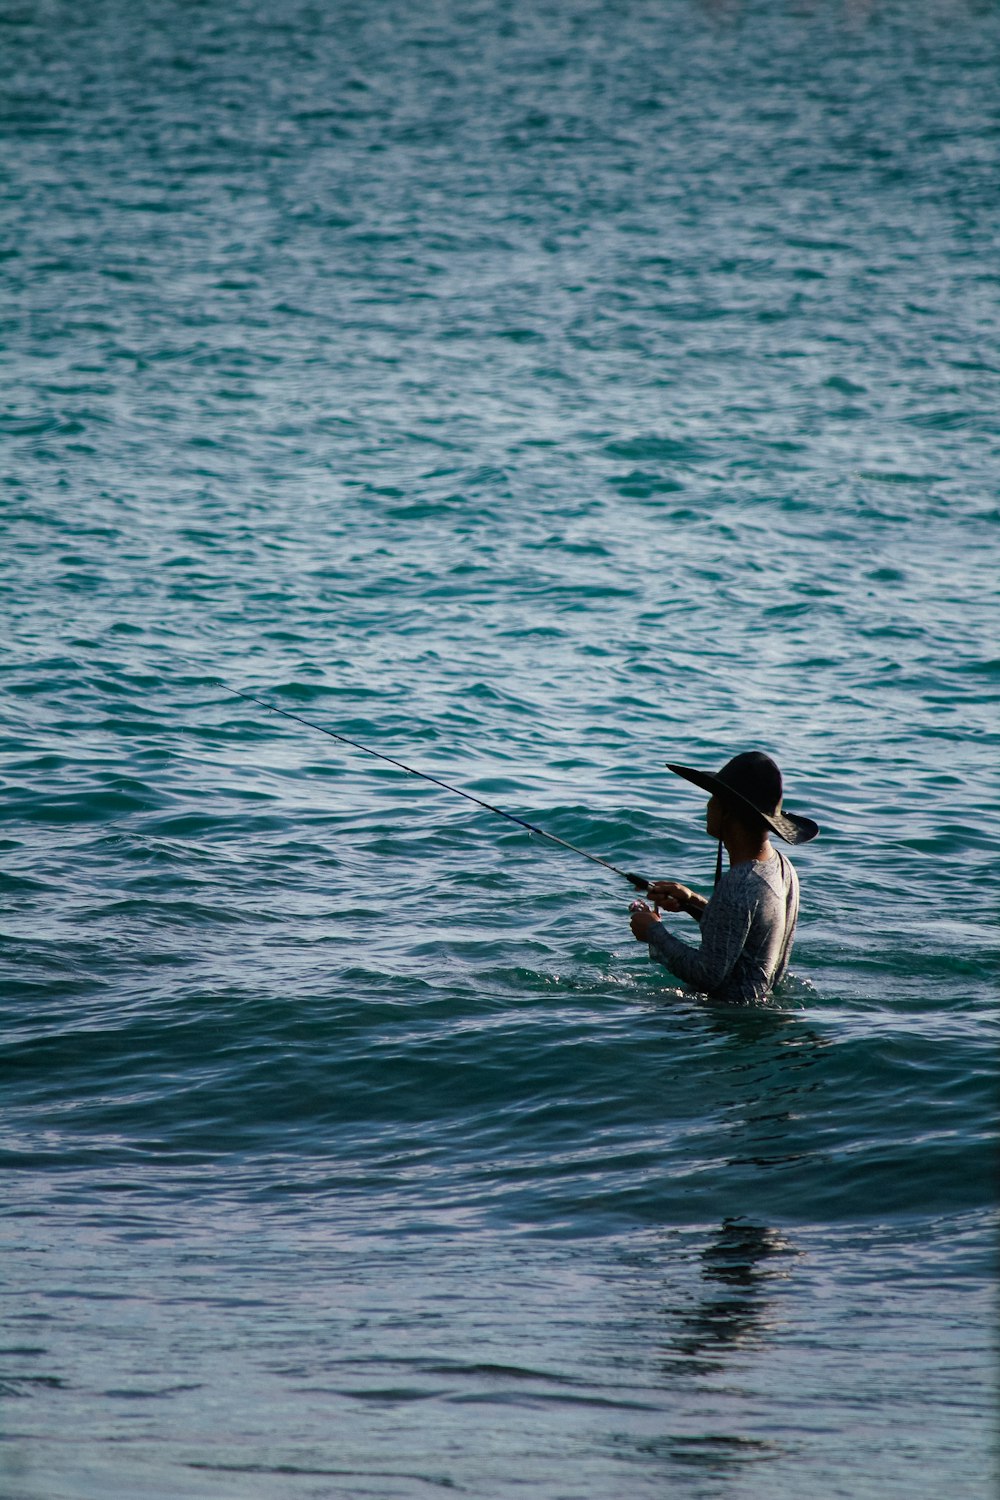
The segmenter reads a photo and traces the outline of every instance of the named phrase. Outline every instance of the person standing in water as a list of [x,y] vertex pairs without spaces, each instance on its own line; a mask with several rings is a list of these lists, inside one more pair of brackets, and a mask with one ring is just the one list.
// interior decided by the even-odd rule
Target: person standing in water
[[[669,912],[685,912],[701,925],[701,946],[695,947],[674,936],[660,919],[659,912],[645,902],[632,903],[631,928],[636,939],[648,944],[650,957],[692,988],[718,1001],[741,1005],[763,1002],[786,973],[798,915],[799,883],[789,859],[770,845],[771,832],[794,845],[813,839],[820,830],[813,820],[782,811],[782,776],[775,761],[760,751],[749,751],[732,758],[717,775],[670,763],[668,769],[711,793],[706,812],[706,832],[719,843],[715,890],[710,900],[673,880],[654,881],[647,890],[651,902]],[[722,846],[728,851],[730,868],[722,875]]]

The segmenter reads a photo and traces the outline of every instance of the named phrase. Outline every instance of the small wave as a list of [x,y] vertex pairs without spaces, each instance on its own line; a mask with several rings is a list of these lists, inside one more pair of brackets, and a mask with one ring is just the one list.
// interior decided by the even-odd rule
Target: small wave
[[705,458],[706,452],[702,446],[689,439],[650,435],[626,439],[616,440],[607,444],[604,450],[609,456],[640,462],[654,462],[692,464]]

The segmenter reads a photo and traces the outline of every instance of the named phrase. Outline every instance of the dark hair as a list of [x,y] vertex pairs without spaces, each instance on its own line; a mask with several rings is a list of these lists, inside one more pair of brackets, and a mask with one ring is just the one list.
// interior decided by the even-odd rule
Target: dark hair
[[744,802],[730,801],[723,796],[721,798],[727,816],[736,821],[744,828],[747,833],[756,837],[762,837],[770,833],[770,826],[767,820]]

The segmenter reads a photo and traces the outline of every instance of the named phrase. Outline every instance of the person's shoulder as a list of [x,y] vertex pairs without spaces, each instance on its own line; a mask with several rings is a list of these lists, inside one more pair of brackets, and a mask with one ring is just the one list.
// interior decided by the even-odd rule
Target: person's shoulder
[[732,866],[723,876],[719,886],[728,883],[734,887],[750,884],[762,878],[766,878],[766,868],[770,861],[764,863],[757,861],[748,860]]
[[793,863],[787,854],[780,850],[773,850],[773,859],[769,863],[779,883],[784,880],[797,881],[797,876]]
[[779,892],[783,885],[785,867],[791,872],[791,866],[773,850],[771,857],[764,861],[747,861],[733,867],[724,875],[719,887],[727,886],[727,895],[731,897],[741,896],[745,899],[761,897],[767,892]]
[[783,896],[788,886],[797,887],[797,875],[791,862],[784,853],[774,850],[770,859],[757,865],[756,867],[760,881],[779,898]]
[[731,900],[744,897],[748,891],[752,891],[758,882],[757,868],[753,862],[748,861],[730,867],[723,875],[715,889],[714,895],[722,896],[723,900]]

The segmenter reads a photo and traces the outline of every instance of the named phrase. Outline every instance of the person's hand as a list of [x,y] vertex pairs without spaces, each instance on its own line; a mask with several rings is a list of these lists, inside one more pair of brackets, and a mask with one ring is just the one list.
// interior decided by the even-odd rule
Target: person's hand
[[633,934],[638,941],[648,943],[651,934],[660,919],[646,903],[636,901],[631,908],[630,926]]
[[685,886],[673,881],[653,881],[648,888],[648,896],[654,904],[670,912],[689,911],[691,902],[695,897],[695,893]]

